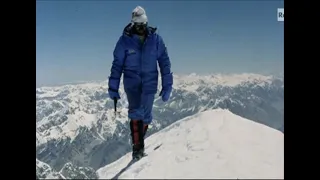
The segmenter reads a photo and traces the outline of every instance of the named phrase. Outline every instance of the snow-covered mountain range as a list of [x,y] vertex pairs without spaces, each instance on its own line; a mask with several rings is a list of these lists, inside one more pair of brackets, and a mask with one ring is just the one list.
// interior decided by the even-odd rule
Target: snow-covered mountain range
[[[54,172],[61,172],[66,167],[75,166],[71,169],[87,168],[90,176],[96,176],[92,172],[118,159],[130,151],[130,141],[127,114],[127,102],[123,89],[119,89],[122,97],[118,103],[118,112],[116,118],[113,111],[113,103],[108,97],[107,88],[107,81],[103,81],[52,87],[42,87],[36,89],[36,138],[37,160],[43,164],[50,166]],[[163,103],[157,94],[154,106],[154,120],[148,136],[185,117],[207,110],[220,108],[229,110],[235,114],[282,131],[284,130],[283,112],[284,102],[284,89],[283,78],[256,74],[211,75],[203,76],[192,74],[191,75],[175,76],[172,97],[169,102]],[[82,175],[74,174],[75,178]],[[161,87],[159,82],[159,92]]]
[[178,121],[166,128],[152,135],[146,139],[146,152],[149,155],[136,162],[131,165],[131,153],[128,153],[117,161],[97,170],[98,177],[102,179],[120,178],[131,179],[237,179],[284,179],[284,134],[279,131],[241,117],[232,113],[227,110],[217,109],[205,111]]
[[96,172],[94,169],[87,167],[86,168],[74,166],[72,163],[66,163],[60,171],[58,172],[50,167],[49,165],[36,159],[36,179],[97,179],[98,177]]

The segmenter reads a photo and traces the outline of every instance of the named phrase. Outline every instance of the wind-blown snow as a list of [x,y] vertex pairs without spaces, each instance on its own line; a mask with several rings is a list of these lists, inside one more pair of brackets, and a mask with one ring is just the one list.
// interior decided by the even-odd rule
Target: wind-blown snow
[[[178,121],[166,128],[152,135],[146,139],[146,151],[148,155],[128,168],[119,178],[133,178],[144,179],[155,178],[159,179],[186,178],[232,178],[247,179],[245,178],[257,179],[261,178],[268,179],[270,178],[283,179],[284,163],[284,133],[236,115],[227,110],[218,109],[204,112],[198,114]],[[131,161],[131,153],[129,153],[117,161],[102,168],[97,171],[99,178],[105,178],[110,179]],[[157,150],[153,149],[161,144]]]

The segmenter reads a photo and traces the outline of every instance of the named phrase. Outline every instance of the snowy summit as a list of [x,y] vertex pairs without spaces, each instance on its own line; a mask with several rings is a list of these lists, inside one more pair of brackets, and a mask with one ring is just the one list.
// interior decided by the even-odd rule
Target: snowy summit
[[131,159],[131,153],[127,154],[118,160],[97,170],[99,178],[107,179],[114,178],[136,178],[143,179],[156,178],[160,179],[183,178],[205,178],[256,179],[262,178],[267,179],[271,178],[280,179],[284,179],[284,134],[279,131],[236,115],[227,110],[217,109],[215,110],[209,110],[183,119],[152,135],[146,139],[146,152],[148,155],[137,162],[126,168]]

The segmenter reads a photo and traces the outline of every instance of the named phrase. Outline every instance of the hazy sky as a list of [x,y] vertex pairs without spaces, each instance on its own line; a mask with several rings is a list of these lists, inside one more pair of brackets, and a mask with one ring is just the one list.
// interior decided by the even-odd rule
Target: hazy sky
[[265,73],[274,72],[283,72],[284,60],[284,23],[277,21],[277,8],[284,8],[284,1],[270,0],[260,1],[256,0],[200,1],[185,1],[179,0],[171,1],[167,0],[150,2],[146,1],[90,1],[62,0],[60,1],[37,1],[36,28],[36,76],[37,86],[57,84],[76,81],[97,80],[104,80],[108,78],[113,58],[112,53],[116,42],[122,33],[124,26],[130,22],[132,10],[138,5],[145,8],[151,26],[158,26],[158,32],[163,38],[168,48],[168,52],[172,63],[172,71],[177,74],[186,73],[222,73],[261,72]]

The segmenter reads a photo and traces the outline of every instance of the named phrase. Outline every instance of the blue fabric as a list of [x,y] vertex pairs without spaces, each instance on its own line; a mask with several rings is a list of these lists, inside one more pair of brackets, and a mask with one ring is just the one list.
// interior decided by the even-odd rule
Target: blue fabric
[[[109,91],[113,91],[118,92],[121,77],[123,72],[123,81],[124,89],[127,95],[129,103],[129,117],[137,117],[141,118],[143,113],[140,107],[145,106],[145,112],[149,112],[152,108],[154,96],[157,92],[158,82],[158,74],[159,76],[157,65],[159,65],[162,84],[162,91],[166,92],[162,99],[166,100],[170,97],[170,93],[166,93],[172,89],[173,80],[173,76],[171,72],[171,66],[170,59],[168,55],[167,49],[161,36],[156,33],[156,28],[148,27],[148,33],[144,44],[142,43],[138,36],[132,33],[131,25],[130,24],[124,28],[123,34],[119,39],[116,45],[113,53],[114,59],[112,65],[108,84],[109,86]],[[142,99],[149,99],[144,101],[138,101],[139,97]],[[148,120],[152,116],[146,115]],[[146,102],[144,104],[140,102]]]
[[141,92],[137,92],[131,91],[126,93],[129,105],[128,110],[128,115],[129,119],[138,120],[143,120],[144,124],[150,124],[152,121],[152,112],[155,95],[153,94],[141,94]]

